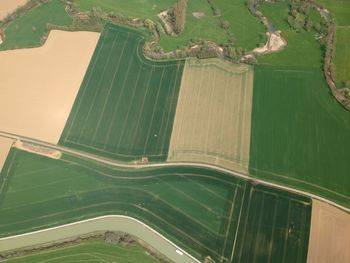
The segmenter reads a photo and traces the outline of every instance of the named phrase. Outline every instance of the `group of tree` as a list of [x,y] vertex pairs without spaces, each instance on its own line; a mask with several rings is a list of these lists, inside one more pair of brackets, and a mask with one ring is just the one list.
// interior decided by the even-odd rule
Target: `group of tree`
[[288,18],[288,23],[290,27],[299,32],[303,30],[309,31],[313,29],[318,32],[321,33],[324,29],[324,24],[322,24],[318,21],[313,21],[310,16],[310,12],[311,12],[313,8],[312,3],[310,0],[293,0],[290,5],[290,10]]
[[189,0],[178,0],[169,11],[169,15],[171,16],[174,29],[174,32],[177,34],[181,33],[184,29],[186,17],[187,1]]
[[245,50],[244,49],[240,47],[236,47],[233,45],[227,45],[224,49],[224,53],[225,57],[229,58],[230,59],[236,60],[241,58],[245,54]]

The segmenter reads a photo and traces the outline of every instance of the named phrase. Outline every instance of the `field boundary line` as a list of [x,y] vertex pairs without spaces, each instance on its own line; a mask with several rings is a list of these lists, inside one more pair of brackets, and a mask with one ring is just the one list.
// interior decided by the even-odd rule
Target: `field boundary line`
[[[241,262],[242,252],[244,258],[244,253],[243,248],[245,244],[246,235],[247,231],[246,231],[250,213],[251,207],[251,203],[253,195],[254,189],[255,188],[250,188],[249,191],[249,198],[247,206],[246,214],[245,215],[243,231],[242,235],[243,235],[240,246],[239,251],[238,258],[238,262]],[[239,231],[240,225],[239,223],[237,226],[237,233],[236,231],[237,236],[239,235]],[[234,256],[234,250],[236,249],[232,249],[233,256]],[[243,199],[243,203],[244,201],[245,197],[244,195]],[[232,256],[231,261],[233,260],[233,257]],[[242,213],[242,210],[241,211]],[[241,217],[241,214],[240,215]]]
[[224,126],[226,114],[226,111],[225,111],[227,103],[227,90],[229,86],[228,83],[229,78],[225,74],[225,82],[224,97],[224,101],[223,105],[222,110],[223,111],[221,115],[220,132],[220,136],[219,138],[220,140],[218,152],[222,152],[222,147],[224,142],[223,138],[224,134]]
[[[196,126],[198,126],[198,109],[200,102],[200,95],[202,91],[203,75],[203,73],[204,67],[201,67],[200,70],[200,79],[198,87],[198,91],[196,93],[195,100],[192,101],[196,104],[194,105],[196,105],[193,111],[193,114],[192,119],[195,120],[197,125],[192,125],[190,136],[189,135],[190,140],[189,149],[193,150],[193,141],[194,133],[196,129]],[[183,119],[182,119],[185,123],[184,119],[185,119],[186,112],[184,112]],[[186,145],[186,141],[184,138],[184,145]],[[187,84],[187,88],[189,85],[190,84]],[[180,133],[179,136],[181,135]]]
[[[66,214],[73,211],[79,211],[84,210],[88,208],[97,207],[105,205],[109,205],[122,204],[132,207],[136,208],[141,211],[158,219],[174,230],[178,233],[181,233],[181,235],[186,236],[194,242],[204,248],[205,248],[218,255],[216,252],[208,247],[200,241],[195,238],[177,227],[173,224],[165,220],[153,211],[135,204],[131,204],[126,202],[116,201],[108,201],[71,209],[63,210],[62,211],[41,216],[20,221],[20,223],[29,222],[34,221],[39,219],[50,218],[60,215]],[[107,216],[100,212],[88,214],[87,217],[102,217]],[[12,235],[15,236],[24,236],[29,233],[35,232],[39,232],[46,229],[37,230],[22,234],[16,235]],[[11,236],[0,238],[0,252],[1,250],[1,243],[2,239],[6,240],[7,238],[11,238],[12,236]],[[81,219],[84,217],[79,217],[75,219],[77,220],[88,221],[88,219]],[[112,187],[108,187],[106,188],[102,188],[96,192],[104,189],[108,189],[112,190]],[[12,222],[4,225],[8,226],[16,224]],[[125,212],[125,210],[117,209],[121,213]],[[60,226],[50,227],[52,228],[59,228]],[[52,224],[44,225],[45,228]],[[42,202],[36,202],[31,204],[37,204]],[[116,208],[111,210],[115,213]],[[201,225],[201,227],[206,229],[208,228]],[[221,236],[218,234],[213,234],[219,237]],[[129,188],[131,189],[137,189],[135,188]],[[149,221],[149,218],[145,219]],[[123,189],[128,189],[128,187]],[[149,194],[147,191],[145,193]],[[114,214],[117,216],[119,214]],[[101,216],[97,216],[100,214]],[[197,223],[197,221],[193,221]]]
[[[183,128],[184,118],[184,107],[180,107],[183,105],[186,105],[186,101],[189,96],[185,96],[186,86],[185,87],[186,82],[185,79],[190,79],[191,75],[192,74],[188,74],[189,68],[189,67],[186,61],[185,64],[183,68],[183,71],[179,85],[179,92],[174,115],[173,126],[171,133],[169,147],[168,155],[167,160],[168,160],[170,156],[175,156],[176,143],[180,143],[180,138],[181,132]],[[176,123],[177,119],[178,117],[178,123],[177,121]],[[177,127],[177,129],[174,128]]]
[[215,99],[214,92],[214,90],[216,85],[216,81],[217,75],[215,71],[212,77],[211,76],[211,81],[213,81],[213,85],[211,85],[210,90],[209,101],[209,105],[208,109],[209,113],[209,116],[207,116],[206,127],[207,127],[206,129],[207,131],[205,135],[205,141],[204,148],[205,154],[206,156],[209,150],[208,148],[209,139],[211,131],[211,121],[213,113],[213,108],[212,106]]
[[[68,130],[64,137],[64,142],[65,142],[71,132],[71,130],[74,124],[76,118],[80,109],[82,103],[82,99],[85,95],[85,93],[87,89],[87,87],[90,82],[92,75],[92,73],[96,65],[96,63],[100,56],[100,53],[104,44],[106,38],[103,38],[99,47],[97,42],[97,44],[94,52],[91,58],[90,64],[92,61],[91,71],[89,65],[86,71],[86,76],[88,79],[86,85],[82,86],[84,83],[85,75],[83,80],[82,81],[80,89],[82,88],[82,92],[80,100],[77,106],[77,110],[73,113],[74,103],[73,103],[71,111],[74,116],[72,116],[73,120],[69,126]],[[75,100],[77,100],[79,95],[79,90],[77,95],[76,96]],[[95,53],[97,50],[96,57],[95,59],[94,57]],[[69,118],[68,116],[67,125],[68,123]],[[101,32],[100,39],[102,35],[102,33]]]
[[[202,202],[197,200],[190,196],[186,193],[181,190],[176,188],[169,183],[163,181],[164,183],[165,184],[169,186],[169,188],[174,189],[174,191],[175,191],[186,197],[186,198],[191,200],[195,203],[203,208],[209,212],[213,215],[216,216],[220,216],[216,211],[209,208]],[[162,182],[162,179],[160,178],[154,178],[157,180]]]
[[[321,189],[339,196],[341,196],[349,200],[350,200],[350,196],[347,196],[336,192],[328,189],[321,186],[316,185],[309,182],[294,178],[295,177],[290,177],[279,174],[269,171],[265,170],[264,172],[268,173],[271,175],[279,177],[293,181],[299,182],[305,184],[310,185],[319,189]],[[255,168],[254,168],[250,168],[250,169],[255,171],[256,172],[260,170]],[[348,208],[349,213],[350,212],[350,208]],[[309,193],[305,191],[304,191],[302,192]],[[319,196],[315,194],[313,194],[316,196]],[[334,201],[330,201],[328,202],[332,202]],[[323,199],[327,200],[326,198]],[[300,191],[302,191],[301,189]],[[310,192],[309,194],[311,194]],[[321,196],[320,198],[322,198]]]
[[274,205],[273,222],[271,233],[271,241],[269,245],[269,248],[268,259],[267,263],[270,263],[271,259],[272,251],[272,245],[274,240],[275,230],[276,227],[275,226],[277,214],[278,207],[279,197],[278,195],[275,195],[275,199],[276,201]]
[[236,246],[236,243],[238,236],[241,219],[242,214],[243,210],[243,206],[245,202],[245,196],[247,185],[245,185],[241,201],[240,210],[237,224],[237,228],[235,233],[233,245],[231,252],[230,261],[231,263],[233,260],[234,254]]
[[[221,259],[225,259],[224,254],[226,250],[227,241],[229,232],[231,228],[231,227],[233,212],[235,209],[235,202],[237,195],[238,187],[236,184],[234,196],[232,201],[230,200],[229,200],[231,204],[230,208],[228,221],[226,231],[224,237],[224,243],[222,249],[221,255]],[[236,230],[238,231],[238,226]]]
[[[207,188],[207,187],[200,183],[195,181],[192,180],[194,179],[188,178],[190,176],[182,176],[181,174],[181,177],[188,181],[191,181],[192,183],[197,185],[206,191],[211,193],[211,194],[224,201],[228,201],[228,203],[231,203],[232,201],[226,199],[222,196],[215,192]],[[236,183],[235,185],[237,187],[238,187]]]
[[[0,237],[0,241],[10,240],[13,239],[17,239],[21,237],[35,235],[40,233],[47,232],[54,230],[63,229],[68,227],[99,220],[104,219],[122,218],[127,220],[132,221],[146,228],[159,237],[165,241],[177,250],[181,251],[182,252],[187,256],[189,260],[188,262],[196,262],[200,263],[200,261],[181,248],[154,229],[149,226],[141,221],[132,217],[123,215],[104,215],[106,216],[102,216],[88,219],[75,222],[63,225],[35,231],[17,235],[1,238]],[[93,232],[90,230],[88,230],[88,232]],[[125,232],[129,232],[126,229]]]
[[[125,86],[125,84],[128,77],[131,64],[132,64],[132,60],[130,59],[128,63],[126,75],[125,73],[124,76],[122,87],[116,103],[113,108],[113,112],[111,120],[112,120],[109,125],[108,128],[105,140],[104,139],[103,145],[104,145],[102,149],[105,150],[110,136],[113,129],[113,127],[115,123],[115,115],[118,111],[118,109],[120,104],[121,98],[124,92],[126,84]],[[132,52],[134,52],[136,48],[136,46],[135,45]],[[123,54],[122,54],[120,58],[121,61],[121,58]],[[124,42],[124,43],[125,44],[127,41]],[[124,48],[123,51],[124,53]],[[117,72],[116,70],[115,73]]]
[[136,79],[133,90],[132,91],[131,102],[128,106],[128,109],[123,121],[122,127],[119,138],[118,142],[115,149],[118,151],[121,142],[125,133],[126,128],[129,117],[130,111],[133,107],[135,98],[135,94],[137,93],[138,85],[140,77],[141,72],[142,70],[142,66],[138,66],[138,71]]
[[242,74],[240,79],[241,79],[240,92],[239,108],[237,122],[238,123],[237,128],[237,133],[236,140],[237,144],[236,151],[236,157],[239,163],[242,159],[241,151],[242,153],[242,139],[243,127],[244,115],[246,114],[246,110],[245,106],[246,102],[247,79],[247,75],[246,74]]
[[143,111],[144,107],[149,91],[150,85],[155,68],[153,66],[150,70],[149,78],[147,82],[147,84],[142,100],[141,107],[138,113],[136,125],[136,128],[134,129],[133,136],[132,144],[130,146],[129,144],[128,152],[131,152],[134,147],[135,141],[136,141],[136,137],[139,125],[140,125],[140,121],[142,118]]
[[[90,142],[91,145],[94,141],[96,136],[102,119],[107,105],[109,100],[111,91],[115,81],[116,76],[120,66],[120,62],[123,55],[126,44],[129,37],[129,34],[127,34],[126,42],[125,40],[123,44],[123,45],[118,62],[116,69],[113,74],[113,76],[110,83],[108,88],[108,92],[105,100],[103,106],[101,114],[100,112],[100,117],[98,121],[97,126],[95,130],[92,138]],[[112,47],[113,50],[114,46],[114,44]]]
[[[287,231],[285,231],[285,233],[283,248],[282,263],[285,262],[285,259],[287,251],[287,245],[288,237],[290,233],[289,234],[289,230]],[[286,230],[289,229],[291,213],[291,202],[289,199],[288,204],[288,214],[287,221]]]
[[146,141],[144,145],[143,151],[143,155],[147,154],[146,153],[146,151],[148,144],[149,138],[151,134],[149,133],[151,132],[154,119],[155,112],[158,104],[159,97],[160,91],[162,88],[161,84],[163,83],[163,80],[165,72],[165,68],[163,68],[162,71],[161,78],[160,78],[156,97],[155,102],[152,109],[152,115],[148,129],[147,135],[146,137]]
[[[171,131],[169,128],[168,129],[170,120],[169,116],[170,116],[173,114],[172,122],[170,122],[174,125],[176,110],[177,100],[179,99],[180,87],[181,83],[178,83],[179,81],[178,77],[180,65],[180,62],[177,66],[176,74],[175,77],[174,82],[172,86],[171,104],[170,108],[166,122],[165,132],[166,134],[168,130],[170,130],[170,136],[168,144],[168,152],[170,147],[170,143],[171,137],[172,128],[171,126]],[[161,145],[161,149],[160,147],[162,154],[164,151],[164,145],[166,142],[166,136],[165,136],[162,141]],[[176,102],[174,102],[174,98],[176,93],[177,93],[177,98]],[[176,86],[177,82],[179,85],[178,84],[178,89],[176,92],[177,84]],[[171,110],[172,108],[173,110],[173,111]]]
[[[18,135],[16,135],[2,131],[0,131],[0,136],[35,144],[53,149],[62,151],[64,153],[69,153],[80,157],[116,167],[119,168],[128,168],[136,170],[142,168],[150,168],[173,167],[182,166],[189,167],[193,167],[204,168],[214,170],[234,176],[243,179],[247,181],[252,181],[258,184],[275,188],[289,192],[297,194],[311,198],[327,203],[344,211],[350,214],[350,209],[333,201],[327,199],[316,194],[311,193],[280,184],[274,183],[257,178],[235,171],[217,165],[198,162],[171,162],[155,163],[139,164],[123,162],[119,162],[115,160],[108,159],[101,157],[88,153],[76,150],[71,149],[67,147],[53,144],[33,139]],[[342,196],[341,193],[337,195]],[[350,197],[344,196],[349,199]]]
[[[96,98],[97,98],[99,94],[99,90],[97,87],[94,91],[94,95],[91,102],[89,109],[87,113],[84,117],[84,125],[83,123],[82,128],[79,132],[78,138],[77,141],[79,141],[84,134],[86,127],[87,122],[90,116],[91,112],[94,107],[96,102]],[[108,51],[108,57],[106,62],[103,66],[103,70],[98,81],[97,86],[99,87],[104,79],[105,73],[108,68],[112,55],[113,51],[114,51],[113,48],[118,38],[118,34],[114,37],[113,42],[113,43],[111,47]]]
[[[254,238],[254,252],[258,250],[257,248],[259,241],[257,237],[259,237],[259,235],[261,232],[261,226],[262,216],[264,211],[265,201],[265,193],[263,193],[262,198],[262,200],[260,210],[258,223],[258,227],[256,231],[257,235]],[[251,263],[255,263],[256,261],[256,257],[257,253],[254,253],[253,262]]]
[[[306,226],[305,227],[305,222],[307,218],[307,216],[304,208],[302,211],[302,224],[300,228],[301,229],[301,238],[300,238],[303,244],[304,243],[305,235],[304,231],[302,231]],[[297,262],[301,262],[303,261],[299,259],[302,257],[302,249],[300,246],[297,253]],[[309,243],[311,234],[311,231],[309,231],[308,239],[308,243]],[[312,210],[311,208],[310,219],[312,215]],[[310,228],[311,230],[311,225],[312,223],[310,221]]]

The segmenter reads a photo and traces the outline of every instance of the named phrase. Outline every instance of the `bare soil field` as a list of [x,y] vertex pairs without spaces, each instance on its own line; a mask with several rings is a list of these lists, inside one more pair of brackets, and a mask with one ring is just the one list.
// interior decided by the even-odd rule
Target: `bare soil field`
[[309,243],[308,260],[309,263],[325,263],[330,262],[345,263],[350,262],[350,252],[349,248],[350,240],[350,214],[343,211],[328,204],[313,199],[312,213],[310,237]]
[[0,52],[0,70],[1,74],[0,83],[0,131],[16,134],[56,144],[60,137],[91,58],[99,37],[99,33],[87,32],[69,32],[55,30],[51,31],[47,40],[43,47],[37,48],[6,51]]
[[233,65],[217,59],[211,59],[200,61],[194,59],[190,59],[186,61],[182,80],[168,156],[168,161],[188,161],[201,162],[220,165],[226,168],[242,172],[247,172],[249,161],[250,137],[250,131],[253,85],[253,73],[252,68],[246,65]]
[[28,0],[1,0],[0,3],[0,20],[1,20],[11,13],[17,9],[17,7],[24,5]]
[[60,159],[62,155],[62,152],[50,148],[44,147],[37,145],[35,145],[18,140],[14,143],[13,147],[25,151],[40,155],[50,158],[55,159]]
[[13,141],[12,139],[4,138],[5,137],[0,137],[0,173],[1,171],[3,166],[6,160],[8,154],[12,145]]

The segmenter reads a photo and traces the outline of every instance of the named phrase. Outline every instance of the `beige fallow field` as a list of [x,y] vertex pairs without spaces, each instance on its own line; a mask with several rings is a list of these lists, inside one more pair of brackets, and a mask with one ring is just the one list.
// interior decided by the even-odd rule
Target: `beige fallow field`
[[168,156],[168,162],[177,161],[200,162],[218,165],[229,169],[241,172],[247,172],[249,160],[251,117],[253,88],[253,68],[247,65],[236,65],[217,59],[198,60],[194,59],[188,59],[185,65],[180,90]]
[[60,137],[91,58],[99,37],[99,33],[89,32],[69,32],[52,30],[44,46],[39,48],[13,50],[0,52],[0,70],[1,74],[0,83],[0,131],[11,133],[55,144],[57,143]]
[[23,5],[29,0],[0,0],[0,20],[1,20],[11,13],[15,11],[18,7]]
[[313,200],[311,226],[308,255],[308,263],[327,263],[331,262],[342,263],[346,263],[350,262],[350,214],[326,203],[315,200]]
[[6,138],[0,136],[0,174],[9,152],[12,146],[14,140]]

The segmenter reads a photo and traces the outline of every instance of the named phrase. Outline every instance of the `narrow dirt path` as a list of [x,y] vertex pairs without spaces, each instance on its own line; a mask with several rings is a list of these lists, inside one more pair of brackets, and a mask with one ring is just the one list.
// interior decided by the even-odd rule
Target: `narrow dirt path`
[[250,177],[249,175],[240,173],[218,166],[196,162],[178,162],[156,163],[149,163],[145,164],[137,163],[127,163],[119,162],[114,160],[106,159],[87,153],[78,151],[68,148],[43,142],[36,140],[0,131],[0,136],[16,140],[20,140],[27,143],[30,143],[60,151],[63,153],[67,153],[91,160],[110,165],[116,167],[123,168],[136,169],[147,168],[170,167],[194,167],[210,169],[225,173],[247,180],[254,181],[255,183],[284,190],[290,192],[298,194],[327,203],[344,211],[349,213],[350,209],[320,196],[304,191],[281,185],[269,182],[259,179]]

